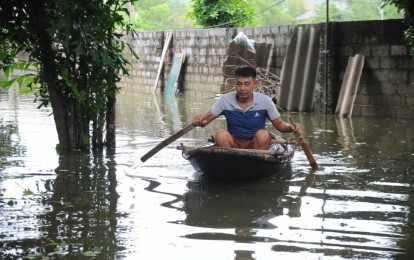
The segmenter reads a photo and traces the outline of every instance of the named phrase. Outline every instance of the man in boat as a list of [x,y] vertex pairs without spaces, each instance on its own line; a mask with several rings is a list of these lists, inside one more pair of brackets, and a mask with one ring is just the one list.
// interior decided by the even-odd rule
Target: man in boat
[[283,121],[272,100],[268,96],[254,91],[258,83],[256,79],[256,70],[253,66],[247,65],[243,65],[236,68],[235,73],[235,91],[222,95],[205,115],[198,115],[193,118],[193,125],[204,127],[220,115],[225,115],[227,123],[227,130],[220,130],[216,131],[215,136],[216,145],[220,147],[250,149],[255,149],[268,150],[270,145],[271,137],[265,126],[266,122],[266,118],[269,118],[273,126],[279,131],[283,133],[287,133],[294,132],[297,136],[301,134],[300,124],[290,124]]

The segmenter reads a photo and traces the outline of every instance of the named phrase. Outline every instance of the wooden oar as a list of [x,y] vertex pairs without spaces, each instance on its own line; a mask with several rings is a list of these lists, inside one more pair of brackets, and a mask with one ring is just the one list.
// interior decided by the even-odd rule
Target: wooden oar
[[144,155],[141,157],[141,161],[144,162],[154,155],[162,149],[182,136],[190,131],[196,127],[195,125],[191,123],[171,136],[160,143]]
[[[304,151],[307,158],[313,170],[318,170],[318,166],[308,145],[306,142],[306,141],[302,134],[298,135],[295,135],[295,137],[297,141],[301,146]],[[295,123],[292,118],[293,117],[289,117],[290,121],[292,125],[295,124]]]

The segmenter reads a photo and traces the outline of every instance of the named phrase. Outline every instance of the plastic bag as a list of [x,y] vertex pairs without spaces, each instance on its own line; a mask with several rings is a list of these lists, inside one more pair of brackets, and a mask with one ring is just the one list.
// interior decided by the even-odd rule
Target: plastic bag
[[254,46],[255,41],[251,39],[248,38],[243,32],[239,32],[237,36],[233,39],[233,43],[234,42],[238,44],[246,44],[247,46],[247,50],[253,53],[256,53]]

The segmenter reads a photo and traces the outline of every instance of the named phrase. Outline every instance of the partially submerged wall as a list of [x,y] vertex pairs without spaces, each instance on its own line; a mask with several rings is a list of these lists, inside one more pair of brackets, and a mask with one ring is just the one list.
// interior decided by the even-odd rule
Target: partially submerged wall
[[[365,55],[365,63],[352,114],[404,117],[414,118],[414,60],[410,57],[409,50],[403,38],[403,32],[404,28],[401,20],[387,20],[385,21],[370,21],[331,23],[329,30],[329,45],[327,50],[324,49],[325,35],[325,24],[315,24],[311,26],[321,31],[321,45],[319,71],[314,93],[313,111],[330,113],[334,112],[344,74],[349,57],[359,54]],[[223,65],[228,57],[227,53],[231,40],[240,32],[259,43],[268,43],[273,45],[268,62],[270,72],[280,75],[293,30],[295,26],[286,26],[249,28],[177,30],[173,31],[173,38],[164,61],[164,67],[158,85],[158,91],[163,89],[167,80],[174,53],[181,52],[186,54],[186,59],[179,82],[179,89],[187,95],[211,96],[223,91]],[[137,37],[132,40],[133,49],[140,55],[140,60],[132,60],[131,76],[122,80],[120,87],[136,88],[140,91],[152,92],[161,56],[166,32],[139,32]],[[327,67],[325,67],[325,53],[328,53]],[[328,79],[325,83],[325,73]]]
[[370,115],[379,115],[395,117],[407,117],[414,118],[414,61],[409,52],[409,48],[405,42],[403,33],[404,27],[402,20],[389,20],[385,21],[370,21],[358,22],[336,23],[332,24],[333,45],[334,55],[337,59],[335,71],[335,86],[341,86],[342,79],[349,57],[357,54],[361,54],[365,56],[365,61],[356,98],[354,105],[353,114]]
[[[228,58],[228,50],[230,43],[239,32],[243,32],[250,38],[259,43],[271,43],[273,48],[270,66],[273,73],[280,75],[283,61],[290,38],[290,31],[295,27],[291,26],[284,26],[280,27],[268,27],[235,29],[235,28],[179,30],[173,31],[173,38],[164,61],[164,67],[162,75],[159,82],[157,91],[162,90],[165,85],[171,65],[173,54],[177,52],[182,52],[186,54],[186,60],[183,67],[182,76],[179,80],[179,90],[190,95],[213,95],[223,91],[222,86],[224,77],[223,72],[223,65]],[[165,38],[166,32],[161,31],[159,32],[139,32],[137,37],[132,40],[133,47],[140,57],[140,60],[132,60],[133,65],[130,78],[124,78],[120,85],[123,87],[133,87],[148,92],[152,92],[157,73]]]

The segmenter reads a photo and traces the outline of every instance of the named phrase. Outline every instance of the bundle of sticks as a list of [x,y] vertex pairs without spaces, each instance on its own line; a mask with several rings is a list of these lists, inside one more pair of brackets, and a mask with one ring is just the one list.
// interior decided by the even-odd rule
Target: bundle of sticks
[[[267,69],[259,67],[256,67],[257,74],[256,79],[258,80],[258,84],[255,90],[260,93],[267,95],[273,99],[279,94],[280,86],[280,77],[271,72]],[[225,80],[224,81],[224,88],[226,90],[218,94],[222,94],[233,91],[235,90],[234,83],[234,79],[235,81],[234,75],[223,75]],[[242,63],[251,65],[255,67],[255,66],[244,59],[241,56],[237,55],[237,57]],[[231,67],[235,67],[238,65],[226,65]]]

